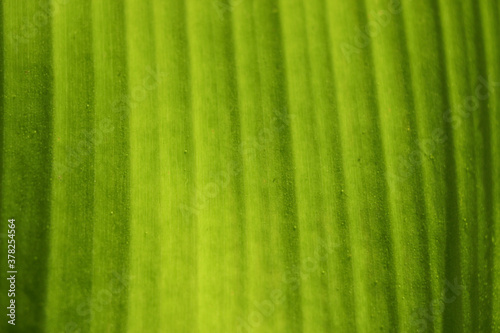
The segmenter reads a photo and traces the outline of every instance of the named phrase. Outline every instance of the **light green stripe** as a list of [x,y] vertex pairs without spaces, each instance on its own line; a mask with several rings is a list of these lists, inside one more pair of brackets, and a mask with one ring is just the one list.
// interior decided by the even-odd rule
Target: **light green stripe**
[[343,169],[345,170],[345,192],[349,221],[350,236],[352,247],[353,276],[356,311],[356,329],[361,332],[370,332],[376,330],[384,331],[397,326],[398,319],[393,252],[388,210],[384,155],[381,143],[377,104],[373,79],[370,44],[362,44],[353,52],[348,52],[347,47],[356,47],[353,40],[357,36],[358,30],[366,25],[367,16],[363,5],[358,1],[347,3],[342,1],[328,0],[327,7],[333,66],[337,90],[339,114],[340,134],[342,138]]
[[243,333],[253,330],[261,332],[273,332],[270,322],[275,315],[283,309],[283,299],[275,296],[284,295],[283,284],[279,283],[280,275],[273,271],[273,254],[267,250],[266,244],[273,244],[270,232],[270,213],[268,163],[267,155],[265,149],[270,143],[269,133],[272,125],[264,122],[260,84],[261,80],[260,73],[256,68],[258,59],[255,24],[253,6],[251,2],[243,1],[238,5],[234,7],[232,14],[227,10],[220,13],[223,19],[232,18],[235,46],[238,92],[238,107],[241,118],[241,141],[235,146],[242,152],[242,165],[235,165],[237,173],[244,177],[245,199],[246,210],[244,218],[246,225],[246,232],[247,238],[245,246],[248,273],[245,279],[246,310],[236,315],[237,322],[233,332]]
[[[458,113],[463,111],[463,107],[466,97],[470,96],[468,84],[469,77],[466,61],[466,46],[463,42],[465,35],[460,5],[444,1],[440,3],[443,28],[443,40],[445,48],[447,77],[449,94],[450,113],[444,116],[454,118],[450,121],[453,159],[455,170],[455,181],[453,185],[457,194],[456,213],[449,217],[448,235],[453,237],[453,241],[449,241],[447,252],[448,263],[451,265],[446,274],[448,279],[453,279],[456,275],[460,275],[461,283],[464,287],[463,295],[456,301],[445,309],[445,328],[463,329],[468,332],[471,328],[471,274],[469,258],[472,254],[472,235],[471,224],[476,223],[475,218],[476,201],[475,182],[473,170],[475,162],[473,152],[472,118],[462,116]],[[456,317],[461,311],[463,316]]]
[[272,278],[265,281],[267,289],[266,293],[270,295],[276,290],[280,290],[283,295],[283,305],[277,309],[276,314],[266,317],[265,325],[272,331],[299,332],[302,327],[302,318],[300,268],[300,242],[295,193],[295,179],[293,149],[290,124],[290,111],[287,100],[286,71],[284,62],[283,39],[279,1],[258,1],[254,2],[254,20],[256,37],[257,59],[255,70],[259,70],[260,82],[260,89],[263,117],[262,123],[268,130],[268,142],[265,146],[264,153],[267,160],[268,174],[265,180],[269,190],[269,199],[268,216],[262,221],[268,225],[267,231],[270,235],[270,239],[273,246],[267,249],[273,258],[269,262]]
[[[350,244],[348,218],[346,209],[345,180],[342,159],[342,145],[339,131],[337,99],[332,66],[332,58],[327,20],[326,5],[325,1],[309,1],[305,0],[307,39],[309,50],[309,58],[312,94],[315,117],[314,131],[318,141],[321,182],[320,194],[322,199],[320,233],[314,243],[314,253],[322,248],[325,256],[324,271],[317,271],[323,275],[323,291],[318,293],[329,302],[329,308],[325,325],[325,331],[355,331],[356,310],[354,306],[354,297],[351,242]],[[307,235],[307,231],[303,231],[303,235]],[[310,309],[315,309],[313,304]]]
[[[129,122],[130,132],[130,268],[127,331],[131,332],[160,332],[160,300],[158,296],[161,274],[161,262],[158,256],[161,238],[160,209],[160,195],[162,186],[160,182],[159,127],[159,118],[157,106],[157,93],[160,80],[157,74],[154,51],[155,47],[154,22],[151,18],[153,13],[152,2],[130,0],[126,2],[125,9],[127,40],[127,57],[128,89],[125,100],[119,105],[126,105],[120,113],[128,116],[124,119]],[[148,167],[144,168],[144,162]]]
[[236,327],[237,315],[241,313],[242,293],[243,253],[239,248],[244,238],[244,220],[238,217],[245,215],[238,198],[240,194],[239,175],[230,175],[229,168],[232,163],[238,163],[238,152],[229,144],[239,138],[236,95],[234,81],[232,45],[230,22],[221,21],[214,13],[211,1],[189,1],[187,5],[187,25],[190,44],[191,92],[193,112],[193,130],[196,154],[196,176],[195,197],[201,205],[196,215],[198,262],[198,330],[230,331]]
[[[372,34],[374,77],[377,89],[378,108],[380,116],[383,150],[385,156],[391,230],[392,234],[396,276],[394,281],[396,285],[399,320],[398,330],[404,332],[415,331],[411,316],[416,309],[423,308],[431,304],[431,292],[428,283],[430,277],[428,261],[429,261],[426,224],[426,215],[422,189],[421,155],[411,155],[418,147],[415,141],[418,140],[412,92],[413,84],[408,63],[408,51],[406,47],[404,24],[400,13],[394,9],[391,14],[386,3],[367,0],[367,24],[374,24],[376,15],[384,11],[391,21],[385,26],[376,23],[377,32]],[[393,176],[402,173],[401,158],[408,159],[408,155],[416,166],[402,180]]]
[[[89,1],[72,1],[58,7],[58,14],[54,16],[52,29],[53,41],[54,87],[54,114],[52,192],[50,257],[49,262],[48,299],[45,309],[47,318],[46,330],[50,332],[80,329],[87,332],[90,328],[92,299],[92,238],[94,219],[94,146],[93,142],[94,116],[94,84],[92,54],[92,32],[91,9]],[[53,0],[53,7],[58,4]]]
[[192,112],[190,98],[190,76],[189,47],[187,36],[185,1],[154,1],[155,41],[158,73],[163,76],[158,85],[158,104],[160,145],[161,203],[160,219],[161,229],[161,285],[158,291],[161,296],[160,309],[161,316],[160,320],[161,328],[167,327],[172,331],[197,331],[197,286],[196,217],[191,210],[196,204],[193,191],[195,184],[194,135],[192,129]]
[[[302,0],[281,2],[281,17],[283,29],[283,38],[285,65],[286,69],[288,98],[293,144],[299,233],[301,258],[300,273],[303,320],[302,330],[309,332],[318,331],[345,330],[349,327],[341,324],[338,316],[343,309],[330,308],[330,299],[324,295],[326,289],[332,296],[337,293],[332,287],[328,288],[329,280],[345,273],[339,269],[335,270],[330,266],[334,263],[333,248],[340,245],[340,237],[331,231],[335,222],[333,211],[343,209],[335,199],[343,200],[341,186],[327,188],[329,193],[336,193],[333,198],[323,194],[324,169],[328,170],[333,166],[320,159],[327,153],[331,154],[330,147],[332,143],[324,136],[323,131],[330,132],[331,128],[324,129],[320,132],[318,126],[318,115],[315,111],[320,108],[313,102],[312,83],[310,74],[314,61],[310,61],[308,38],[315,35],[308,36]],[[332,313],[336,313],[336,323],[331,321]],[[344,256],[349,252],[348,247],[343,247]],[[350,292],[347,284],[345,295]],[[327,69],[331,64],[323,62]],[[322,108],[331,108],[323,103]],[[321,79],[332,80],[331,76]],[[350,268],[347,264],[348,276]],[[328,115],[321,120],[327,120]],[[328,48],[322,51],[329,52]]]
[[129,132],[127,110],[115,108],[115,104],[127,91],[127,74],[125,40],[125,26],[124,7],[122,2],[112,2],[92,1],[93,46],[95,101],[95,119],[93,124],[95,152],[94,168],[95,172],[94,185],[94,219],[92,307],[92,315],[91,332],[124,332],[127,321],[127,291],[117,276],[127,277],[128,273],[129,219]]
[[480,99],[476,96],[476,89],[481,85],[480,78],[487,79],[486,70],[486,60],[481,28],[482,24],[479,11],[479,3],[475,1],[463,1],[464,24],[467,44],[467,54],[470,88],[469,93],[472,97],[466,110],[471,113],[473,124],[472,128],[475,157],[475,183],[483,186],[476,186],[477,200],[476,216],[471,226],[471,291],[471,325],[481,331],[487,331],[491,324],[491,296],[488,290],[489,279],[488,252],[491,242],[488,238],[491,231],[492,216],[491,193],[491,158],[489,154],[491,147],[491,135],[489,129],[489,117],[487,105],[487,101]]
[[500,124],[500,65],[498,61],[500,57],[500,44],[498,38],[500,33],[498,25],[498,21],[500,17],[500,7],[496,1],[490,0],[480,1],[480,12],[482,21],[483,35],[485,44],[486,66],[487,76],[490,86],[489,97],[487,101],[489,116],[489,124],[491,136],[491,147],[489,153],[491,157],[491,172],[489,180],[491,184],[492,197],[491,201],[492,207],[492,224],[490,227],[490,232],[487,239],[492,241],[488,253],[488,264],[491,271],[488,280],[488,292],[491,296],[492,300],[491,310],[492,316],[490,326],[493,332],[500,330],[500,319],[498,315],[500,312],[500,248],[498,240],[500,233],[500,187],[497,182],[500,174],[500,134],[499,130]]
[[[408,55],[413,88],[413,94],[418,144],[409,153],[404,155],[397,176],[403,177],[403,182],[406,175],[412,173],[418,165],[414,157],[419,157],[422,167],[423,193],[425,193],[425,207],[429,248],[430,284],[432,288],[432,301],[414,308],[409,318],[414,329],[427,329],[442,333],[442,311],[445,270],[444,259],[445,251],[447,206],[444,198],[449,198],[446,189],[446,154],[450,141],[446,136],[447,126],[443,119],[443,115],[447,107],[447,96],[443,49],[439,18],[436,11],[437,5],[432,1],[409,1],[403,4],[402,13],[405,23],[405,27],[408,49]],[[417,61],[420,57],[424,61]],[[428,52],[431,48],[434,52]],[[391,16],[391,21],[395,18]]]

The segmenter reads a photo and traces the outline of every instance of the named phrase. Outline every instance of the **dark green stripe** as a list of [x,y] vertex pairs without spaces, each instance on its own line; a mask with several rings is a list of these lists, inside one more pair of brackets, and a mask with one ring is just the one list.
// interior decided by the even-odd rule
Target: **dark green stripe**
[[[47,290],[47,274],[49,226],[50,222],[52,111],[52,86],[51,19],[49,11],[49,1],[33,1],[20,4],[10,1],[0,4],[2,21],[1,60],[2,73],[0,91],[2,108],[1,123],[2,148],[1,153],[1,227],[0,234],[7,234],[7,219],[16,218],[16,268],[18,272],[16,283],[16,327],[8,325],[5,313],[0,326],[5,332],[16,331],[41,331],[45,325],[44,307]],[[0,284],[2,291],[0,299],[3,309],[7,308],[8,300],[7,295],[8,285],[6,280],[7,262],[7,237],[2,235],[1,242],[2,255]]]

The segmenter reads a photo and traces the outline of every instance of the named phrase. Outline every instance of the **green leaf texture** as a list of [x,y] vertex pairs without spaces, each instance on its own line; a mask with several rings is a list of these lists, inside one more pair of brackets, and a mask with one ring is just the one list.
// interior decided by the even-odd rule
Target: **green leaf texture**
[[[2,0],[0,7],[0,146],[0,249],[1,332],[265,333],[371,332],[500,332],[500,34],[500,3],[495,0]],[[16,326],[7,322],[7,219],[16,219]]]

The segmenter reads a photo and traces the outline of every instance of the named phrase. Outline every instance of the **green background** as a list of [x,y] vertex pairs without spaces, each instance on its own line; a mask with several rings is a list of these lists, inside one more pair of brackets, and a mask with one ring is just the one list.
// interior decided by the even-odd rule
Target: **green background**
[[2,0],[0,7],[0,117],[1,145],[0,276],[7,271],[7,219],[16,218],[16,327],[6,324],[8,281],[0,278],[1,332],[424,332],[500,332],[500,7],[497,0],[221,0]]

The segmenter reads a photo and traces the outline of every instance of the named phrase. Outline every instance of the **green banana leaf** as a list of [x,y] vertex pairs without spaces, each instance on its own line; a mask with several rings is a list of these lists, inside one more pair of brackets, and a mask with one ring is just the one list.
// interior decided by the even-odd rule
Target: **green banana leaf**
[[151,333],[442,332],[500,332],[500,21],[500,3],[493,0],[2,0],[0,6],[0,182],[0,303],[3,310],[0,332],[94,333],[109,332]]

